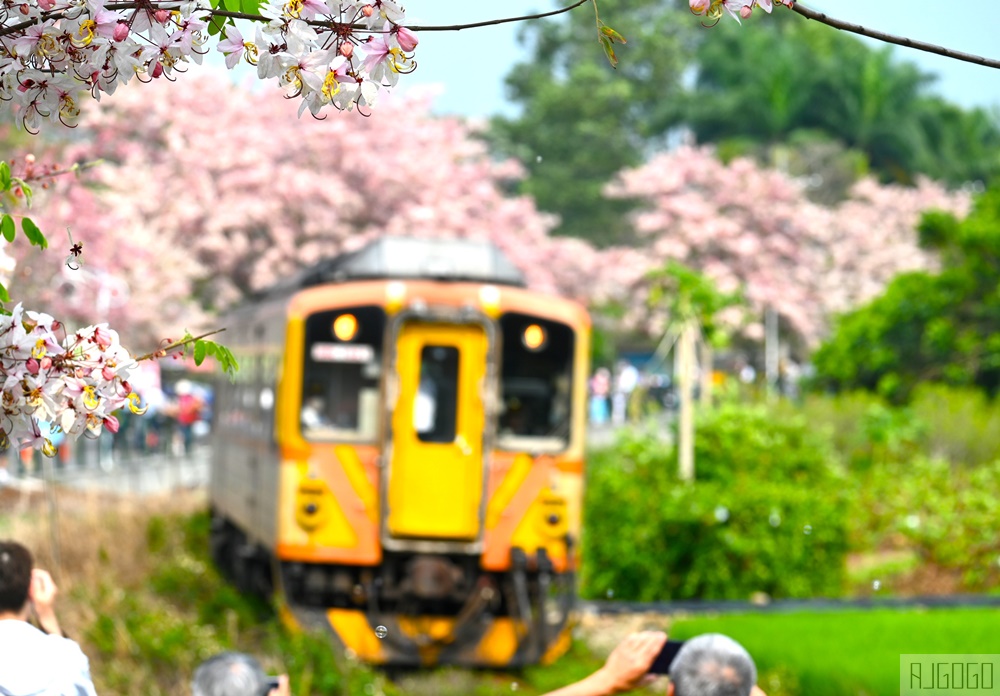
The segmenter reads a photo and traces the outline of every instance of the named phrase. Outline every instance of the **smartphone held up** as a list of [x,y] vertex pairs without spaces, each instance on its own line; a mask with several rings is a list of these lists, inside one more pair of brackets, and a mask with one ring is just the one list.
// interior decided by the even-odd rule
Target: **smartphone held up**
[[659,653],[654,660],[648,671],[650,674],[665,675],[669,674],[671,665],[684,644],[684,641],[667,640]]

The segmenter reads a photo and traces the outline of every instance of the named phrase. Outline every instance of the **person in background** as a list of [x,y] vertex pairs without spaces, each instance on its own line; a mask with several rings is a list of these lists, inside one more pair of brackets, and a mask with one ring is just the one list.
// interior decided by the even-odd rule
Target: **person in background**
[[257,660],[250,655],[234,652],[224,652],[210,658],[201,664],[194,673],[191,687],[193,696],[291,696],[288,675],[277,676],[277,687],[268,688],[269,680]]
[[[670,680],[666,692],[667,696],[767,696],[756,684],[757,674],[755,664],[747,651],[733,639],[720,634],[704,634],[685,642],[670,667]],[[649,674],[649,669],[667,640],[667,634],[659,631],[647,631],[630,635],[612,651],[603,667],[584,679],[545,695],[550,696],[608,696],[629,691],[649,684],[657,677]]]
[[[33,567],[33,558],[27,548],[15,541],[0,541],[0,694],[7,696],[97,696],[90,675],[88,659],[77,644],[63,635],[54,607],[58,590],[48,572]],[[38,628],[29,622],[33,614]]]
[[607,368],[601,367],[596,370],[590,381],[590,401],[589,410],[590,422],[595,425],[602,425],[608,421],[609,415],[608,401],[611,384],[611,377],[610,372]]
[[639,371],[635,366],[625,360],[618,363],[612,400],[612,423],[617,426],[623,425],[627,419],[628,403],[639,382]]
[[304,432],[319,429],[328,426],[329,422],[326,416],[326,407],[323,397],[319,396],[309,396],[304,402],[301,414],[301,426]]
[[203,402],[194,392],[192,384],[186,380],[179,380],[176,385],[177,403],[176,408],[177,412],[176,419],[181,433],[184,455],[189,454],[193,443],[193,425],[200,420],[203,406]]

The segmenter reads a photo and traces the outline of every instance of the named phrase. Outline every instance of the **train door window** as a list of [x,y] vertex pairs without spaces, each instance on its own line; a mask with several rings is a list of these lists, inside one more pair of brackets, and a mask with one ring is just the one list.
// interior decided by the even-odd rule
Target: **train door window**
[[456,439],[459,366],[459,349],[453,346],[425,345],[421,350],[420,373],[418,387],[413,411],[414,417],[414,427],[419,439],[424,442],[439,443],[450,443]]
[[571,416],[571,391],[575,335],[568,325],[522,314],[508,313],[500,318],[502,340],[501,381],[501,407],[499,416],[497,445],[502,449],[557,451],[564,449],[569,443]]
[[354,307],[315,313],[307,318],[300,424],[303,436],[311,440],[366,442],[374,441],[377,437],[379,413],[379,390],[381,374],[382,344],[385,321],[384,311],[378,307]]

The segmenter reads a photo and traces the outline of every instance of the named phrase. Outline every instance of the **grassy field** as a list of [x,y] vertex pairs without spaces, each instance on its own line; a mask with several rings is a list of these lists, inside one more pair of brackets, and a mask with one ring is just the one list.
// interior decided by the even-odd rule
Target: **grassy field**
[[675,620],[670,631],[672,637],[681,639],[707,632],[720,632],[732,636],[746,646],[762,670],[785,669],[797,677],[799,693],[811,696],[885,696],[899,691],[899,655],[910,653],[1000,653],[1000,609],[976,609],[894,610],[860,610],[831,613],[749,614]]
[[[246,599],[220,578],[206,557],[207,522],[203,498],[193,495],[135,505],[72,496],[61,502],[60,527],[62,567],[60,613],[69,632],[78,638],[90,658],[99,693],[150,696],[187,693],[187,681],[198,662],[221,649],[239,649],[257,654],[269,672],[291,672],[296,694],[349,694],[353,696],[476,696],[537,695],[579,679],[599,667],[607,651],[629,631],[652,627],[668,628],[675,639],[712,631],[727,633],[746,645],[759,664],[762,685],[770,696],[881,696],[898,692],[898,666],[900,653],[1000,653],[1000,609],[868,610],[805,613],[724,615],[713,617],[598,617],[582,623],[572,651],[553,665],[513,673],[446,669],[397,675],[392,678],[335,654],[327,639],[288,635],[268,605]],[[0,516],[0,537],[17,537],[35,549],[42,564],[51,567],[52,560],[47,520],[37,509],[5,509]],[[663,682],[643,693],[664,693]]]

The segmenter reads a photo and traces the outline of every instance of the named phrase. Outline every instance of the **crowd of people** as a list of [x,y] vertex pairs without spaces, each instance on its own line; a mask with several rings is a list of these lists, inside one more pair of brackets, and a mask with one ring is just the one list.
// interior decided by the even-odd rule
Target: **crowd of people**
[[[95,444],[88,445],[98,451],[85,452],[81,441],[73,441],[60,430],[43,421],[39,423],[42,435],[48,438],[56,448],[55,463],[57,467],[84,466],[95,458],[103,467],[119,456],[148,455],[158,453],[179,457],[189,454],[196,441],[209,431],[212,414],[213,396],[212,390],[198,382],[182,379],[163,389],[158,386],[143,389],[143,405],[147,410],[142,416],[135,415],[126,409],[118,410],[119,429],[116,435],[106,430]],[[0,458],[0,487],[20,471],[30,473],[38,472],[40,453],[32,448],[18,451],[12,449],[7,456]]]
[[[55,610],[58,589],[48,571],[35,567],[31,551],[16,541],[0,541],[0,696],[97,696],[87,657],[77,643],[64,634]],[[765,696],[756,684],[757,674],[753,660],[744,648],[726,636],[708,633],[685,642],[670,665],[666,696]],[[606,696],[627,692],[651,682],[650,668],[668,639],[666,633],[651,631],[631,634],[613,650],[602,667],[585,679],[552,692],[546,696]],[[291,686],[287,675],[268,676],[253,656],[229,651],[209,658],[196,669],[191,679],[191,696],[291,696]]]
[[608,424],[620,426],[631,420],[631,416],[636,406],[644,409],[647,405],[659,409],[670,409],[676,407],[676,399],[670,378],[664,374],[642,371],[629,361],[619,361],[612,370],[606,367],[598,367],[589,381],[589,420],[592,425],[601,426]]
[[140,453],[165,452],[179,456],[188,454],[196,438],[206,431],[211,418],[212,390],[201,384],[182,378],[171,386],[162,389],[157,386],[143,391],[143,405],[147,410],[142,416],[124,415],[118,435],[115,440],[118,447]]
[[[620,426],[635,421],[640,414],[674,409],[679,406],[679,395],[671,376],[657,369],[641,368],[627,360],[620,360],[612,367],[598,367],[591,376],[588,386],[589,404],[589,423],[594,426]],[[799,399],[801,381],[811,376],[813,370],[784,357],[779,360],[773,376],[762,374],[743,356],[738,354],[727,359],[712,374],[714,385],[732,380],[746,388],[767,388],[790,399]],[[701,387],[700,374],[696,368],[692,383],[693,395],[697,400]]]

